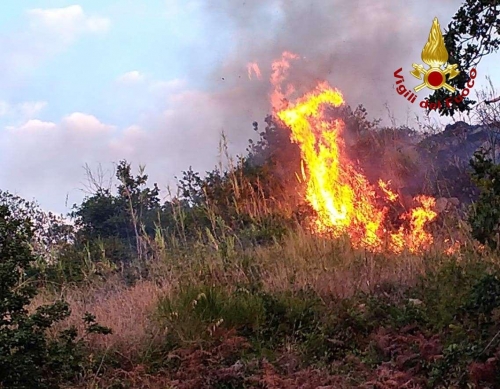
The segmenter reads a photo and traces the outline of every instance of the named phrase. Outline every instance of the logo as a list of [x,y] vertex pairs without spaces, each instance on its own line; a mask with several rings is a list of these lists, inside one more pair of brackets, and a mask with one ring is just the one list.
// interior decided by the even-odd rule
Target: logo
[[426,69],[421,65],[413,64],[414,71],[409,72],[417,79],[422,80],[423,74],[423,82],[415,87],[413,91],[418,92],[425,87],[434,90],[445,88],[454,94],[456,90],[446,82],[446,76],[449,75],[449,79],[453,79],[461,72],[457,70],[457,65],[450,65],[449,63],[443,71],[440,67],[447,63],[448,59],[448,53],[444,43],[444,39],[440,27],[439,23],[436,17],[431,28],[428,40],[422,51],[421,57],[422,61],[428,65],[430,69]]
[[[457,90],[447,82],[461,74],[457,64],[452,65],[448,63],[448,54],[437,16],[433,21],[427,42],[424,47],[421,54],[421,59],[428,67],[421,64],[412,63],[413,70],[409,72],[414,78],[423,81],[412,89],[417,93],[423,89],[427,88],[433,91],[444,88],[453,94]],[[427,99],[420,102],[421,108],[437,109],[445,106],[450,107],[454,103],[458,104],[470,93],[470,89],[474,84],[474,80],[477,75],[476,70],[472,69],[470,72],[470,80],[467,84],[467,88],[463,89],[458,96],[447,98],[443,102],[429,103]],[[397,86],[396,91],[413,104],[418,96],[414,93],[403,84],[404,78],[401,74],[403,69],[401,68],[394,72],[394,76],[398,79],[396,82]]]

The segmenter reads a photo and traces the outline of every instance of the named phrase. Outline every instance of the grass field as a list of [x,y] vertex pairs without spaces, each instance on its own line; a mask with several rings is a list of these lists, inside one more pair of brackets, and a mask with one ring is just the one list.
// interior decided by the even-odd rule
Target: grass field
[[248,249],[207,247],[203,244],[173,249],[159,249],[154,260],[148,263],[148,277],[139,278],[131,285],[120,272],[92,276],[84,283],[56,288],[47,287],[34,301],[34,305],[51,302],[63,297],[70,304],[72,316],[54,327],[54,331],[72,324],[79,326],[85,312],[93,312],[99,323],[114,330],[111,335],[90,335],[88,339],[88,371],[79,380],[81,388],[353,388],[358,387],[391,388],[444,387],[476,382],[497,383],[498,323],[500,302],[499,259],[485,250],[463,242],[461,249],[448,256],[437,243],[425,254],[375,254],[351,248],[347,240],[321,238],[298,228],[286,235],[280,242]]

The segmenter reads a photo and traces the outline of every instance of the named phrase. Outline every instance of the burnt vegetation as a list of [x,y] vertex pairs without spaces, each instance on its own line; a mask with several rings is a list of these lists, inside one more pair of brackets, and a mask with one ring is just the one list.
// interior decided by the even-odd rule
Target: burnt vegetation
[[[37,204],[0,190],[0,388],[324,388],[500,388],[500,229],[500,171],[497,136],[499,119],[497,106],[486,106],[478,111],[476,126],[459,121],[437,132],[424,124],[418,131],[407,127],[383,127],[361,107],[335,109],[329,114],[344,121],[347,152],[372,183],[382,178],[396,190],[400,200],[389,209],[392,227],[398,229],[397,216],[411,205],[412,197],[420,193],[435,197],[438,216],[430,226],[435,242],[425,253],[375,253],[353,248],[347,236],[333,238],[312,233],[309,227],[314,212],[304,199],[304,186],[298,184],[302,170],[299,146],[290,141],[290,131],[272,116],[265,119],[263,128],[254,122],[255,135],[244,155],[204,174],[188,169],[179,176],[177,193],[166,197],[156,184],[150,183],[145,169],[121,160],[116,166],[115,185],[106,185],[88,170],[90,192],[81,204],[75,204],[69,220],[42,211]],[[487,36],[497,27],[498,3],[466,1],[450,26],[446,43],[458,48],[465,32],[477,36],[487,53],[496,50],[497,41]],[[475,64],[479,57],[466,54],[460,66]],[[490,22],[492,28],[473,30],[474,24]],[[470,19],[472,27],[465,28],[463,22]]]

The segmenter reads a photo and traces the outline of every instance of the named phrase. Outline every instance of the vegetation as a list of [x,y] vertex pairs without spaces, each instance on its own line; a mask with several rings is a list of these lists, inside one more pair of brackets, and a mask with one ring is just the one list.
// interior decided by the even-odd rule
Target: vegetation
[[[246,155],[203,174],[189,169],[180,176],[177,195],[161,202],[159,186],[150,184],[142,166],[135,175],[128,161],[119,161],[116,171],[117,187],[104,187],[90,175],[93,191],[68,215],[72,221],[43,212],[37,204],[0,190],[0,388],[26,389],[37,388],[114,389],[137,388],[302,388],[500,388],[500,255],[498,251],[500,215],[500,166],[497,162],[498,116],[494,106],[479,112],[481,122],[489,125],[491,151],[477,150],[466,172],[463,166],[433,164],[441,152],[433,146],[431,133],[423,135],[406,127],[380,128],[380,121],[370,121],[364,107],[331,110],[346,123],[347,152],[373,183],[380,178],[400,188],[401,209],[419,192],[442,199],[439,214],[431,227],[435,243],[423,253],[375,253],[353,248],[347,236],[334,238],[310,232],[311,211],[295,173],[302,171],[298,146],[290,142],[289,131],[268,116],[264,130],[253,124],[259,139],[250,142]],[[455,15],[444,36],[452,64],[458,64],[462,72],[449,83],[461,90],[468,81],[467,71],[499,47],[499,1],[467,0]],[[474,183],[474,203],[451,207],[447,204]],[[429,100],[442,100],[449,95],[440,89]],[[457,110],[469,110],[473,102],[465,98]],[[439,114],[453,115],[456,109],[443,106]],[[452,176],[454,187],[449,187],[441,176]]]
[[[352,248],[347,238],[333,239],[311,233],[307,227],[311,211],[301,200],[303,194],[297,193],[294,172],[301,168],[298,150],[288,139],[287,131],[268,118],[258,140],[250,143],[247,154],[225,170],[219,167],[203,176],[189,169],[179,179],[179,195],[161,203],[157,185],[150,186],[143,167],[134,177],[131,165],[124,160],[117,165],[118,184],[115,189],[94,185],[95,191],[72,210],[73,225],[41,211],[38,206],[3,191],[0,195],[0,319],[0,388],[306,388],[497,387],[500,382],[498,360],[500,356],[500,264],[496,238],[498,219],[496,212],[498,166],[484,153],[477,153],[471,162],[472,176],[481,193],[468,215],[469,229],[462,221],[462,210],[443,212],[434,225],[435,245],[423,255],[366,252]],[[377,129],[378,122],[370,122],[363,107],[340,112],[356,141],[350,151],[363,167],[376,159],[381,165],[371,167],[379,171],[390,165],[395,178],[408,179],[419,162],[396,151],[401,141],[418,135],[408,129]],[[449,240],[459,240],[460,247],[449,251]]]
[[499,241],[500,205],[499,201],[500,197],[499,176],[500,178],[500,165],[494,164],[485,151],[478,151],[471,163],[473,170],[473,177],[480,191],[480,196],[478,200],[474,205],[470,217],[470,222],[472,229],[472,235],[480,242],[496,249]]
[[[56,303],[37,307],[31,314],[25,308],[36,295],[37,290],[31,279],[34,270],[32,266],[34,259],[29,244],[32,235],[32,231],[29,220],[25,218],[15,217],[6,205],[0,205],[0,352],[0,386],[7,388],[58,388],[60,381],[78,374],[82,371],[85,355],[81,349],[81,342],[76,340],[78,334],[73,327],[59,333],[57,339],[47,340],[46,330],[69,315],[68,305],[60,301]],[[107,329],[96,324],[93,316],[87,313],[84,318],[88,333],[94,332],[107,333]]]

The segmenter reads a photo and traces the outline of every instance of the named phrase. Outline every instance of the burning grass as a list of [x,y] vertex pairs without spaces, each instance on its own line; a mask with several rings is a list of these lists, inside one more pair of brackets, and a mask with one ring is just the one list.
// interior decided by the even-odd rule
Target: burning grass
[[401,252],[405,247],[413,252],[418,252],[432,244],[433,238],[425,229],[426,225],[438,215],[433,209],[435,205],[435,199],[429,196],[419,195],[414,198],[416,206],[407,212],[400,214],[397,218],[402,222],[396,230],[388,222],[387,216],[390,204],[396,202],[398,196],[388,187],[388,183],[379,180],[378,187],[371,184],[363,173],[349,158],[346,152],[344,136],[344,121],[328,117],[325,106],[338,107],[344,104],[342,93],[325,83],[320,83],[315,90],[287,104],[277,103],[292,94],[296,89],[289,85],[285,95],[282,91],[281,84],[285,82],[291,59],[298,58],[285,52],[282,59],[274,63],[271,81],[275,89],[271,98],[276,115],[291,130],[291,140],[299,145],[303,164],[302,176],[306,184],[306,199],[317,214],[312,229],[319,233],[329,232],[337,237],[346,233],[356,247],[361,247],[374,251],[382,251]]
[[[442,248],[435,245],[422,256],[410,252],[381,254],[353,248],[348,237],[331,239],[300,228],[289,231],[283,239],[270,245],[231,251],[221,249],[223,242],[211,250],[202,244],[189,247],[189,251],[165,245],[148,264],[150,276],[130,286],[119,276],[63,289],[56,294],[47,291],[38,297],[35,304],[46,303],[63,296],[72,308],[72,316],[57,328],[79,323],[86,310],[95,314],[99,323],[113,329],[112,335],[91,335],[88,340],[89,350],[93,356],[87,373],[79,387],[111,388],[116,386],[154,388],[176,387],[183,388],[241,387],[312,388],[318,385],[351,388],[370,383],[390,388],[390,382],[430,382],[426,363],[440,364],[453,335],[447,331],[472,295],[474,286],[489,272],[496,272],[500,262],[496,256],[477,252],[463,244],[461,251],[451,256],[444,254]],[[425,361],[410,352],[416,345],[434,350]],[[411,360],[419,366],[417,371],[405,368]],[[476,339],[483,346],[493,337]],[[464,320],[459,321],[466,331],[471,330]],[[469,359],[464,359],[462,369],[467,369]],[[439,340],[427,335],[428,331],[437,335]],[[486,355],[492,357],[496,344]]]
[[[340,107],[344,102],[341,93],[324,83],[302,97],[291,99],[295,88],[283,85],[294,54],[286,53],[281,61],[274,62],[271,80],[275,88],[271,100],[278,120],[299,150],[303,170],[292,186],[273,185],[251,176],[243,163],[205,181],[189,181],[200,186],[189,200],[195,205],[186,208],[180,201],[170,203],[173,226],[168,229],[157,226],[154,234],[142,232],[140,226],[135,224],[138,260],[127,265],[127,274],[92,265],[83,282],[57,289],[47,288],[33,303],[33,307],[62,297],[71,305],[72,316],[53,330],[80,324],[86,311],[94,313],[99,324],[112,328],[112,335],[91,335],[88,339],[88,368],[77,387],[100,388],[391,388],[448,387],[499,382],[494,373],[500,354],[498,317],[500,306],[500,258],[475,244],[463,227],[455,202],[422,195],[407,200],[382,177],[369,178],[347,153],[344,121],[330,117],[326,106]],[[257,64],[250,64],[249,73],[261,77]]]

